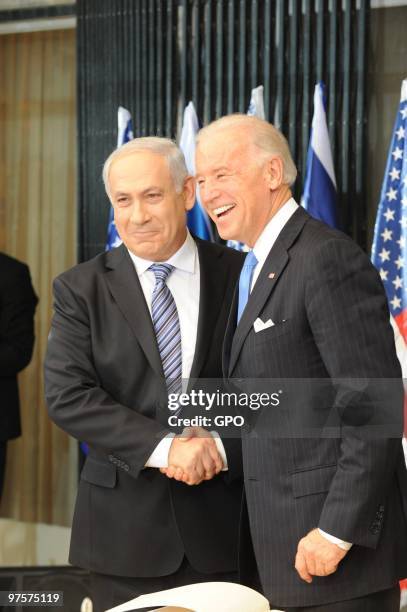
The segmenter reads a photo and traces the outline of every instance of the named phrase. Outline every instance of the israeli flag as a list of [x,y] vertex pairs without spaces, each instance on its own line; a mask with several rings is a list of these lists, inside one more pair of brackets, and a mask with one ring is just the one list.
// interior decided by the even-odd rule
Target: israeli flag
[[[118,111],[118,129],[117,148],[134,138],[131,113],[123,107],[119,106]],[[107,240],[105,250],[108,251],[121,245],[122,241],[118,235],[114,220],[113,208],[111,205],[109,216],[107,236]]]
[[[256,116],[261,119],[265,120],[264,101],[264,89],[263,84],[251,90],[251,96],[247,113],[248,116]],[[250,250],[248,246],[241,242],[234,240],[228,240],[226,244],[229,247],[239,251],[246,252]]]
[[248,116],[256,116],[261,119],[265,120],[264,101],[264,88],[262,84],[256,88],[252,89],[250,102],[247,113]]
[[328,129],[324,101],[324,84],[320,82],[315,86],[314,99],[314,113],[312,123],[311,135],[307,158],[306,175],[302,203],[303,207],[314,217],[335,228],[339,227],[337,215],[337,189]]
[[[196,135],[199,130],[199,124],[193,102],[189,102],[185,109],[183,119],[183,123],[180,140],[180,148],[184,155],[188,171],[191,176],[195,176],[195,150],[196,146],[195,141]],[[213,241],[213,233],[209,217],[199,201],[199,196],[197,193],[197,198],[193,207],[187,214],[187,224],[189,229],[198,237],[202,239]]]

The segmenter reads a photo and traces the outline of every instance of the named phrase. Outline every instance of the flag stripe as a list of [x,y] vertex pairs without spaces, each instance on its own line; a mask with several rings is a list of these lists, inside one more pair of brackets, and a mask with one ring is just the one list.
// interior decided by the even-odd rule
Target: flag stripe
[[320,82],[315,86],[314,97],[314,110],[310,141],[307,157],[306,174],[302,199],[302,205],[313,217],[322,221],[335,228],[339,227],[337,208],[337,193],[335,176],[324,103],[324,84]]

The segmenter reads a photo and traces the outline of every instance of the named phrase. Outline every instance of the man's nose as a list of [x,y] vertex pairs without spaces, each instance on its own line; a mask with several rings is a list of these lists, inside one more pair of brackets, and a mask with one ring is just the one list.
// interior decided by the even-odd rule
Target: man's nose
[[134,200],[132,207],[130,218],[131,223],[138,225],[142,225],[146,223],[150,218],[145,206],[140,202]]
[[200,187],[200,194],[201,200],[204,205],[208,205],[216,201],[220,194],[220,189],[213,183],[208,181]]

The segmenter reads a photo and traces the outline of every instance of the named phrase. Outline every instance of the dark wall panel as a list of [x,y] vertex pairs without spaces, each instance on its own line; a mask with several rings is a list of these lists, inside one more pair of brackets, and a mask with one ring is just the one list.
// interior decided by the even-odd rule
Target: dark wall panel
[[246,112],[252,88],[259,84],[265,85],[265,106],[267,118],[278,126],[288,138],[300,173],[294,193],[298,199],[301,195],[312,114],[314,85],[322,77],[327,86],[329,128],[333,147],[343,228],[365,246],[366,204],[364,194],[365,87],[367,28],[369,9],[369,0],[78,0],[78,66],[79,152],[80,260],[87,259],[104,249],[109,206],[100,178],[103,161],[116,145],[117,107],[121,104],[132,112],[136,136],[154,134],[176,138],[179,133],[185,104],[192,99],[203,124],[229,112]]

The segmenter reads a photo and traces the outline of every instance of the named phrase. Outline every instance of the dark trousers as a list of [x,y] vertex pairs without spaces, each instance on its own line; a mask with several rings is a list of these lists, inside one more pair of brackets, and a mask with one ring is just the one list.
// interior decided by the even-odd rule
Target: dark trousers
[[[173,574],[166,576],[141,578],[121,577],[101,574],[93,572],[90,573],[90,581],[91,595],[93,603],[93,612],[101,612],[135,598],[140,595],[165,590],[196,583],[219,581],[230,582],[238,582],[238,576],[237,572],[203,574],[197,571],[193,568],[185,557],[179,569]],[[152,610],[157,608],[157,605],[152,608],[146,608],[143,610]]]
[[400,608],[400,590],[398,585],[390,589],[371,594],[355,599],[328,604],[308,607],[291,607],[286,609],[285,612],[399,612]]
[[0,502],[1,500],[3,488],[5,472],[6,462],[7,445],[7,441],[0,441]]
[[239,581],[241,584],[258,591],[264,595],[261,582],[251,536],[246,496],[243,492],[239,537]]

